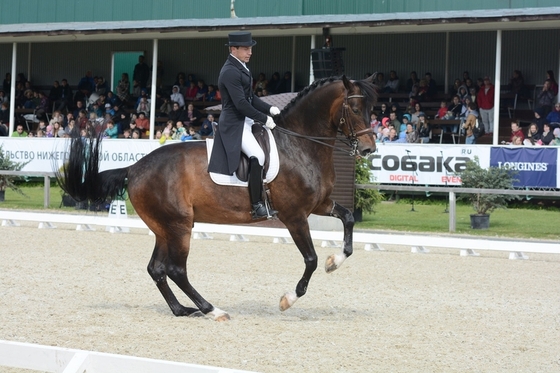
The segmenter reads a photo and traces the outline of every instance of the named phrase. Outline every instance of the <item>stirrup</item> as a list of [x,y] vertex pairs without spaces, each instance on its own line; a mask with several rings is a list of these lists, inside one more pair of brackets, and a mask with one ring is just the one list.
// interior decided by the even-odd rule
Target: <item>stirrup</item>
[[269,209],[267,205],[261,201],[260,201],[255,204],[252,205],[252,209],[251,214],[253,220],[264,218],[270,219],[275,218],[278,212],[275,210]]

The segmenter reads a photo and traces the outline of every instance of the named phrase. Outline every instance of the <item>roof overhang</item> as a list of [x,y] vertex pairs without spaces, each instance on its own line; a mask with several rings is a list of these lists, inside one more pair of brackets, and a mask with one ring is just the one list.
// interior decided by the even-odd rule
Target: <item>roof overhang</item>
[[546,8],[530,8],[490,10],[376,14],[292,16],[216,19],[190,19],[135,21],[46,23],[0,25],[0,43],[27,42],[53,42],[76,41],[171,39],[206,38],[221,38],[232,30],[249,29],[257,36],[306,36],[322,34],[323,28],[330,28],[332,35],[353,34],[400,33],[423,32],[427,33],[446,32],[552,29],[560,28],[560,6]]

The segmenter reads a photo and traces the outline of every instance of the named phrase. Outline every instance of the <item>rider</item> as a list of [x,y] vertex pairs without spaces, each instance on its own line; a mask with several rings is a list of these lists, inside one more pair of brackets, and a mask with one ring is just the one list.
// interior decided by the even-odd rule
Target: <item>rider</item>
[[256,219],[274,216],[276,212],[268,209],[262,198],[263,186],[263,167],[265,159],[265,155],[252,133],[251,128],[255,120],[264,123],[270,130],[276,126],[271,116],[279,115],[280,111],[277,107],[270,105],[253,95],[252,82],[252,76],[246,64],[248,63],[252,54],[252,48],[257,42],[253,40],[250,32],[241,31],[228,34],[228,48],[230,53],[220,72],[218,82],[222,100],[222,109],[219,121],[219,129],[215,135],[213,148],[208,168],[209,172],[231,175],[237,170],[241,152],[245,153],[250,159],[248,188],[252,207],[252,218]]

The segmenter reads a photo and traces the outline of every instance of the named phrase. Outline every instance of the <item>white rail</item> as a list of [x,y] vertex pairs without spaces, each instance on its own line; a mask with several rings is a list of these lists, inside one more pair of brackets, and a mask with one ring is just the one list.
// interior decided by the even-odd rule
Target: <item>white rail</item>
[[[511,259],[525,258],[523,252],[554,254],[560,254],[560,242],[531,240],[515,240],[492,238],[468,238],[451,235],[431,235],[378,232],[354,232],[354,242],[365,244],[364,249],[369,250],[381,249],[380,245],[397,245],[410,246],[413,252],[427,252],[426,247],[435,247],[461,250],[461,255],[476,255],[472,250],[488,250],[509,252]],[[103,216],[24,212],[0,210],[0,220],[2,220],[2,226],[17,226],[19,221],[28,221],[39,222],[39,228],[56,228],[53,223],[70,224],[76,224],[78,230],[94,230],[93,226],[110,227],[109,232],[119,232],[122,227],[148,229],[143,221],[137,218],[111,218]],[[286,242],[290,235],[286,228],[272,228],[252,226],[219,225],[215,224],[195,223],[193,230],[194,238],[211,238],[210,234],[214,233],[231,235],[230,240],[235,240],[246,236],[263,236],[273,238],[273,242]],[[312,230],[311,235],[314,240],[323,240],[323,246],[327,245],[332,246],[337,241],[343,241],[343,231],[332,231]]]
[[0,340],[0,366],[4,366],[21,369],[26,369],[52,373],[147,373],[252,373],[247,371],[160,360],[121,355],[41,345]]

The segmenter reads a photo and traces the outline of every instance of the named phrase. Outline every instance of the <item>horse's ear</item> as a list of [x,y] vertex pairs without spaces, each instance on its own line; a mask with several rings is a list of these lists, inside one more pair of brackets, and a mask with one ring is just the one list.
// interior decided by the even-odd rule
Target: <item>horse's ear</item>
[[346,90],[350,91],[352,89],[353,85],[349,79],[344,75],[342,75],[342,80],[344,85],[346,89]]
[[376,72],[374,73],[364,80],[365,82],[369,83],[373,83],[378,73]]

